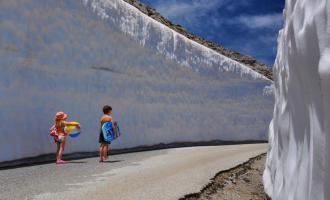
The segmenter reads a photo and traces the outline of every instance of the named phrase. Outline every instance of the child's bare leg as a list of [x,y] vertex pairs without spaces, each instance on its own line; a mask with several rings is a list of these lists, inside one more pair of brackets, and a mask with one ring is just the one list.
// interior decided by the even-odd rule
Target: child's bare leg
[[107,144],[103,144],[103,150],[102,148],[103,154],[102,156],[103,160],[106,160],[106,152],[107,154],[106,149]]
[[58,142],[56,142],[57,146],[56,156],[56,160],[58,160],[58,158],[60,147],[60,143]]
[[102,155],[103,153],[102,152],[103,146],[101,142],[99,149],[99,153],[100,161],[102,161]]
[[103,150],[104,145],[102,142],[100,145],[99,151],[100,161],[103,161],[103,153],[104,155]]
[[109,144],[106,144],[105,147],[105,152],[104,157],[106,161],[108,158]]
[[103,160],[106,160],[106,144],[104,144],[103,149]]
[[66,141],[62,141],[59,145],[60,147],[58,153],[57,161],[63,160],[62,159],[62,155],[64,150],[65,142]]

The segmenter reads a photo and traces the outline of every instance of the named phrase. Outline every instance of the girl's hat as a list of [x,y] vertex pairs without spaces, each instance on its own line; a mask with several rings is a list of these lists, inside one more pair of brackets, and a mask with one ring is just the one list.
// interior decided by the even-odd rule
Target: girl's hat
[[55,119],[58,120],[63,120],[67,118],[67,114],[63,113],[65,112],[59,111],[61,112],[57,112],[55,116]]

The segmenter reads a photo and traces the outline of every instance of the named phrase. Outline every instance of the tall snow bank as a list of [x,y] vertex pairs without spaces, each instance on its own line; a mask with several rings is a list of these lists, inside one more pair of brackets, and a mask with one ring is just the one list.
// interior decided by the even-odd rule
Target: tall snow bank
[[264,95],[269,89],[270,81],[247,67],[221,55],[182,36],[143,14],[139,10],[120,0],[79,1],[75,0],[11,0],[0,2],[0,162],[54,152],[55,146],[48,133],[56,111],[62,110],[68,113],[70,120],[80,121],[83,133],[76,139],[69,139],[66,148],[65,153],[75,152],[96,151],[98,146],[99,122],[104,104],[112,104],[114,117],[119,123],[123,134],[121,138],[112,144],[110,148],[127,148],[142,145],[188,141],[231,140],[263,140],[267,138],[267,125],[271,119],[273,107],[273,95]]
[[155,20],[140,12],[138,9],[122,0],[83,0],[84,4],[88,6],[103,19],[114,26],[127,35],[131,36],[136,41],[142,45],[146,46],[168,58],[174,60],[180,64],[199,70],[200,66],[207,67],[214,67],[222,71],[229,71],[258,78],[268,80],[264,75],[258,73],[247,66],[226,57],[220,54],[215,51],[187,38]]
[[275,107],[273,120],[270,126],[269,139],[270,146],[264,176],[265,190],[275,200],[295,199],[304,200],[323,200],[330,199],[330,84],[330,1],[324,0],[287,0],[284,13],[285,17],[285,24],[279,35],[278,42],[278,52],[274,69],[275,79]]

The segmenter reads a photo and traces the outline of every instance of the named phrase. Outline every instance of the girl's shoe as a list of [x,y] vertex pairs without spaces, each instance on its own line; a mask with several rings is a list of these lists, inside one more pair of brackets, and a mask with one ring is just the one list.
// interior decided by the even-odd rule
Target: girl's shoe
[[66,164],[67,162],[62,160],[58,160],[57,162],[56,160],[56,164]]

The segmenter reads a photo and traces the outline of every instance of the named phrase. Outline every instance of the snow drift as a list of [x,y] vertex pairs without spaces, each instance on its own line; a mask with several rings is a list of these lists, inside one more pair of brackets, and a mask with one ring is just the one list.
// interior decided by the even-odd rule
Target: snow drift
[[55,147],[48,133],[56,111],[62,110],[69,114],[69,119],[81,122],[83,132],[79,138],[69,140],[65,152],[77,152],[96,151],[101,109],[104,104],[112,104],[114,119],[119,122],[123,134],[120,140],[113,144],[111,148],[127,148],[136,146],[185,141],[236,140],[263,140],[267,138],[267,125],[270,121],[273,108],[273,96],[264,94],[271,81],[247,67],[184,37],[145,15],[135,8],[121,0],[45,0],[41,1],[33,0],[0,1],[0,111],[0,162],[54,152]]
[[265,190],[275,200],[296,199],[303,200],[312,199],[323,200],[330,199],[330,192],[329,188],[330,182],[330,115],[330,9],[330,1],[324,0],[287,0],[284,13],[285,17],[285,24],[279,35],[278,42],[278,52],[274,69],[275,81],[275,105],[274,116],[270,127],[269,140],[270,146],[264,176]]

